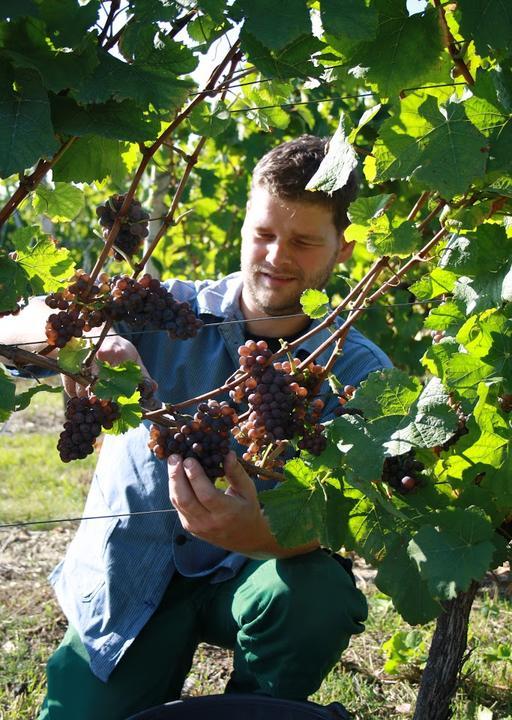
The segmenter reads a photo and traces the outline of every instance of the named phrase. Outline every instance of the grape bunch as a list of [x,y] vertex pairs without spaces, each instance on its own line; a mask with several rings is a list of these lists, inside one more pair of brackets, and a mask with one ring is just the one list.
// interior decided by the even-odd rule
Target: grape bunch
[[512,394],[503,394],[498,398],[498,402],[501,410],[505,413],[510,413],[512,410]]
[[188,302],[179,302],[173,296],[157,279],[152,278],[150,274],[146,274],[138,281],[126,275],[114,277],[111,281],[111,295],[104,308],[104,314],[111,321],[123,320],[133,327],[141,329],[159,329],[166,330],[173,339],[186,339],[194,337],[203,324],[201,320],[196,316]]
[[[142,207],[140,202],[133,199],[130,204],[127,214],[121,219],[121,225],[115,241],[114,254],[115,259],[122,260],[123,256],[132,257],[140,248],[144,239],[149,233],[149,215]],[[105,240],[125,200],[125,195],[116,194],[110,197],[104,204],[97,207],[96,211],[100,224],[104,229],[103,233]],[[116,246],[120,252],[116,251]]]
[[177,454],[184,458],[192,457],[200,462],[207,476],[213,480],[224,475],[223,464],[224,458],[229,451],[231,432],[238,420],[235,410],[226,402],[219,402],[210,399],[207,403],[200,403],[194,416],[176,428],[168,428],[156,425],[151,425],[149,447],[159,459],[164,459],[173,454]]
[[381,481],[387,484],[394,489],[403,494],[405,494],[416,488],[421,482],[421,476],[418,475],[424,468],[424,464],[415,459],[415,454],[413,448],[409,452],[399,455],[385,458],[381,477]]
[[247,402],[249,409],[248,415],[232,433],[240,444],[246,446],[247,450],[243,455],[244,460],[252,460],[269,444],[281,445],[284,441],[298,436],[299,448],[318,454],[325,448],[325,439],[321,434],[323,427],[318,423],[324,404],[322,400],[314,397],[323,379],[323,368],[312,363],[308,368],[299,371],[296,360],[270,363],[272,354],[265,341],[250,340],[238,349],[241,373],[248,373],[249,377],[242,381],[230,393],[231,397],[236,403]]
[[119,406],[115,402],[92,397],[74,397],[69,400],[66,407],[64,428],[60,435],[57,447],[62,461],[67,462],[85,457],[94,451],[94,442],[103,429],[108,429],[112,428],[114,421],[120,417]]
[[360,409],[352,407],[347,407],[346,405],[352,398],[357,389],[352,385],[345,385],[342,393],[338,397],[338,406],[334,409],[333,413],[335,417],[339,417],[343,415],[350,415],[354,416],[357,415],[364,417],[363,413]]
[[88,332],[93,328],[101,326],[105,319],[102,309],[103,298],[109,289],[107,274],[101,274],[99,278],[99,284],[91,284],[89,275],[82,270],[77,270],[66,288],[50,294],[46,297],[45,302],[49,308],[60,311],[49,315],[46,323],[45,332],[50,346],[61,348],[73,337],[80,338],[84,331]]

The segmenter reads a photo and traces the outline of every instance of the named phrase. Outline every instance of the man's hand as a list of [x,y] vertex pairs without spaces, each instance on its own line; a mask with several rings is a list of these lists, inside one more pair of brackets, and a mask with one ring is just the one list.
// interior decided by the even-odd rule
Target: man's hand
[[[133,344],[129,341],[118,335],[106,336],[95,356],[101,361],[105,361],[114,366],[127,361],[132,361],[138,364],[141,368],[143,376],[150,379],[156,391],[157,384],[150,378],[149,374],[142,361],[138,352]],[[75,396],[82,397],[88,394],[86,388],[76,383],[71,379],[65,375],[61,375],[61,377],[65,392],[71,397]],[[98,372],[93,361],[92,369],[94,373]]]
[[196,536],[217,546],[258,559],[265,559],[273,557],[289,557],[316,549],[320,545],[316,542],[294,548],[283,548],[277,542],[260,507],[255,486],[251,479],[237,461],[235,453],[231,451],[226,457],[224,466],[229,488],[224,492],[217,488],[205,474],[199,462],[190,458],[183,460],[179,455],[171,455],[168,462],[169,476],[169,490],[171,502],[178,512],[181,523],[185,530]]

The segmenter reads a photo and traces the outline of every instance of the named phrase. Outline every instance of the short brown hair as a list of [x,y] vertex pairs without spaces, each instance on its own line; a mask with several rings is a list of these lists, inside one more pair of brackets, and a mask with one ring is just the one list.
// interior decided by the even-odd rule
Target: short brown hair
[[327,151],[329,139],[305,134],[296,139],[278,145],[263,156],[254,168],[251,187],[262,186],[274,195],[295,201],[321,205],[332,210],[334,227],[341,233],[350,223],[347,213],[350,203],[357,197],[358,189],[357,174],[352,170],[345,185],[330,195],[322,191],[309,191],[304,188],[316,172]]

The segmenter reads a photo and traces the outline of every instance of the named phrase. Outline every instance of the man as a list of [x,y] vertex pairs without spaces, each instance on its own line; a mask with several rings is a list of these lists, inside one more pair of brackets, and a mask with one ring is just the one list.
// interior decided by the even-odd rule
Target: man
[[[347,645],[352,634],[361,632],[368,610],[347,569],[315,542],[289,549],[280,546],[271,532],[256,493],[271,484],[249,478],[231,453],[225,461],[227,492],[215,488],[196,461],[171,456],[167,466],[147,450],[148,423],[123,435],[105,437],[83,516],[132,515],[83,521],[63,560],[50,577],[71,627],[48,664],[48,695],[38,720],[120,720],[147,707],[178,698],[198,643],[204,641],[234,650],[234,666],[227,692],[252,692],[293,699],[305,699],[315,691]],[[266,338],[270,345],[301,335],[311,322],[302,312],[299,299],[304,289],[324,287],[337,263],[348,258],[353,248],[343,240],[347,207],[355,194],[355,178],[332,196],[303,190],[325,154],[325,142],[310,135],[272,149],[256,166],[242,232],[241,271],[218,281],[171,281],[168,285],[177,299],[189,301],[206,325],[189,341],[171,341],[165,332],[108,339],[98,355],[114,363],[124,359],[137,359],[157,383],[161,401],[178,402],[220,386],[238,366],[237,347],[250,337]],[[391,365],[384,353],[353,329],[334,370],[345,384],[358,384],[369,372]],[[329,334],[325,330],[300,346],[296,354],[303,358]],[[66,390],[72,395],[77,390],[66,380]],[[152,510],[152,514],[132,514]]]

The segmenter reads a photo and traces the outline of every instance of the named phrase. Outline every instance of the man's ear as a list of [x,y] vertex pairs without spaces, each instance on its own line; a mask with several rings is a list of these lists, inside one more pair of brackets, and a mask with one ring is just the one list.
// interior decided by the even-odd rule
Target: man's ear
[[342,234],[340,242],[340,247],[337,260],[340,263],[346,262],[351,257],[355,245],[354,241],[350,242],[346,242]]

